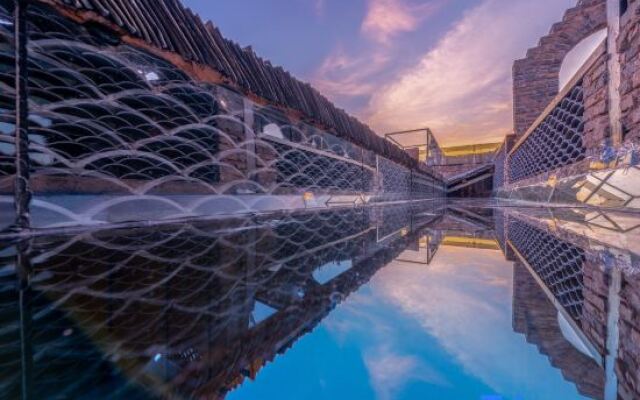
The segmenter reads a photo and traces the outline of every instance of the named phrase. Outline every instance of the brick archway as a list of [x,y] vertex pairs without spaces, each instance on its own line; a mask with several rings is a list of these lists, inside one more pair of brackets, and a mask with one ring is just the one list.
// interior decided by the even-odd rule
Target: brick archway
[[537,47],[529,49],[525,58],[515,61],[513,68],[514,122],[514,130],[517,135],[523,134],[558,93],[560,67],[565,57],[574,47],[584,39],[607,26],[606,0],[580,0],[575,7],[567,10],[561,22],[554,24],[549,34],[541,39]]

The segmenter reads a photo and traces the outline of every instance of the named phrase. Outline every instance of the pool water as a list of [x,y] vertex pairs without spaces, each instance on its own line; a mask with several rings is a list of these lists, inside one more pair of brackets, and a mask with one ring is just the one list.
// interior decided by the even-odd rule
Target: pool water
[[442,205],[434,201],[386,206],[332,209],[195,222],[150,228],[59,232],[18,243],[4,243],[0,255],[0,358],[0,398],[57,399],[381,399],[452,399],[505,400],[636,399],[640,391],[640,262],[640,215],[577,209],[505,208],[483,203]]

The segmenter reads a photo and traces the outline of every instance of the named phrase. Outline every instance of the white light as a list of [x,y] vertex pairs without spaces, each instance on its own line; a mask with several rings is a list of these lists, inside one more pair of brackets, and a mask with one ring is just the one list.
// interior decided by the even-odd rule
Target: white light
[[15,125],[13,124],[8,123],[4,122],[0,122],[0,133],[5,134],[13,134],[15,130]]
[[579,42],[574,48],[569,51],[562,62],[559,74],[559,90],[562,90],[566,86],[585,63],[586,63],[597,48],[607,37],[608,32],[606,28],[596,32]]
[[155,355],[153,359],[154,362],[158,362],[162,357],[163,356],[159,353]]
[[276,264],[272,266],[267,269],[271,272],[277,272],[282,268],[282,264]]
[[259,301],[255,301],[254,308],[251,315],[252,316],[252,320],[250,324],[250,327],[254,326],[267,319],[271,316],[277,312],[277,310]]
[[29,120],[34,122],[38,124],[42,127],[49,127],[52,125],[53,121],[49,118],[43,117],[37,114],[30,114],[28,118]]
[[316,281],[322,285],[332,280],[339,275],[352,268],[352,260],[343,260],[345,261],[334,262],[330,262],[319,267],[313,271],[313,277]]
[[281,130],[280,129],[276,124],[270,123],[263,128],[263,134],[281,139],[284,139],[284,137]]
[[137,72],[144,77],[144,79],[148,82],[152,82],[156,81],[160,79],[159,75],[155,72],[151,71],[152,72],[146,72],[141,69],[138,69]]
[[156,81],[160,79],[157,73],[153,72],[150,72],[145,74],[145,79],[150,82]]
[[16,153],[16,149],[14,144],[0,142],[0,154],[11,156],[15,155]]

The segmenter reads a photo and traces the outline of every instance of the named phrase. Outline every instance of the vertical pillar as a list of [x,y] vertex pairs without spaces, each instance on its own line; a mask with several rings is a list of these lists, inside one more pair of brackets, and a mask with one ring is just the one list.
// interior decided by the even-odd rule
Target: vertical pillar
[[414,171],[413,167],[409,170],[410,174],[409,185],[408,191],[409,191],[408,195],[408,199],[411,200],[413,200],[415,195],[413,190],[414,184],[413,185],[414,180],[413,175],[414,175]]
[[605,391],[604,400],[618,400],[618,378],[615,370],[615,366],[618,355],[619,345],[620,295],[622,278],[620,269],[618,265],[614,265],[611,270],[610,277],[608,299],[607,332],[605,362]]
[[364,148],[360,147],[359,148],[360,152],[361,174],[361,186],[360,194],[363,200],[364,198],[365,193],[370,192],[371,188],[367,186],[366,178],[365,161],[365,152]]
[[608,72],[609,78],[608,82],[609,108],[609,114],[612,144],[617,147],[622,144],[623,136],[621,120],[621,98],[620,93],[621,73],[620,56],[617,43],[620,32],[620,0],[607,0],[607,11],[608,33],[607,43],[608,61]]
[[22,242],[17,245],[16,266],[16,270],[18,279],[19,299],[20,337],[21,369],[21,400],[32,399],[32,389],[33,353],[31,340],[32,336],[32,299],[30,283],[31,267],[28,252],[29,247],[28,242]]
[[426,156],[425,163],[428,167],[429,163],[429,160],[431,156],[431,151],[430,147],[431,143],[430,137],[431,133],[429,129],[427,129],[426,132]]
[[31,194],[29,186],[29,171],[30,167],[28,149],[29,145],[28,132],[28,91],[27,86],[28,82],[27,67],[27,9],[29,0],[15,0],[14,18],[15,58],[15,87],[16,91],[15,104],[16,115],[15,134],[16,157],[15,164],[16,169],[15,186],[15,206],[16,214],[15,229],[19,230],[30,227],[29,205],[31,198]]
[[500,180],[501,178],[502,186],[498,189],[502,189],[507,183],[507,171],[508,149],[508,140],[506,137],[505,139],[502,150],[501,163],[502,165],[500,166],[501,170],[501,175]]
[[503,187],[508,185],[510,182],[510,157],[509,155],[514,146],[517,141],[517,137],[516,134],[508,134],[505,138],[505,154],[503,164]]
[[379,155],[375,153],[376,167],[376,172],[374,180],[373,192],[375,193],[376,197],[378,197],[382,195],[381,184],[381,173],[380,168]]
[[254,120],[253,103],[249,100],[245,98],[243,101],[243,118],[245,126],[245,139],[247,142],[247,150],[251,156],[247,156],[247,177],[250,178],[252,173],[256,170],[256,146],[255,142],[256,136],[253,130],[254,124]]

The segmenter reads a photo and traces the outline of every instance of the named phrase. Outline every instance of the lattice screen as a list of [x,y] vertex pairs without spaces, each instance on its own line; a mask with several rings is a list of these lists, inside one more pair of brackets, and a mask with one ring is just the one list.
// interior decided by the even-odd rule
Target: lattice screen
[[582,309],[584,301],[583,288],[583,271],[585,260],[585,253],[582,249],[561,240],[537,228],[523,222],[511,219],[508,228],[510,241],[522,255],[568,313],[577,321],[582,320]]
[[[282,200],[282,195],[327,195],[346,194],[357,196],[379,192],[392,193],[398,198],[443,196],[417,182],[412,187],[409,168],[288,115],[279,108],[257,104],[243,95],[224,86],[203,83],[166,61],[121,41],[119,37],[94,24],[75,24],[46,6],[32,4],[29,15],[29,128],[33,222],[38,227],[208,215],[214,212],[252,211],[259,207],[288,209],[294,200]],[[0,18],[8,23],[0,24],[0,192],[0,205],[10,203],[15,170],[14,121],[14,65],[13,30],[6,0],[0,2]],[[393,167],[377,169],[376,158]],[[0,210],[0,219],[12,220]],[[425,174],[421,183],[434,180]],[[305,207],[301,199],[296,207]],[[387,197],[369,196],[375,200]]]
[[580,81],[571,90],[517,149],[509,158],[509,179],[513,182],[532,177],[542,173],[551,171],[561,167],[575,163],[584,159],[586,155],[586,149],[583,143],[584,123],[584,103],[582,81]]

